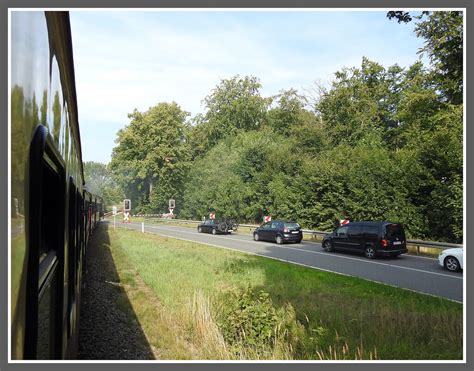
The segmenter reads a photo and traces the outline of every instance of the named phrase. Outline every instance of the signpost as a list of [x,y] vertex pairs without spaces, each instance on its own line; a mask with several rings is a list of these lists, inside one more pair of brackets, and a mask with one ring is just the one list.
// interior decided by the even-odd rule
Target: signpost
[[113,210],[111,211],[113,211],[114,221],[114,230],[116,227],[116,223],[117,207],[115,206],[113,206]]
[[131,200],[129,199],[124,199],[123,203],[124,215],[124,220],[122,221],[130,223],[129,214],[130,214],[131,206]]
[[169,202],[169,211],[171,218],[173,214],[173,210],[175,207],[175,201],[174,199],[170,199]]

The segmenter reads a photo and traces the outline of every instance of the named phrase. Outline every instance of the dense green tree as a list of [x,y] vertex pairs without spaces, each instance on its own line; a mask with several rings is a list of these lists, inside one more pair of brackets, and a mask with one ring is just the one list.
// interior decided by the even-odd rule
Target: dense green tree
[[410,22],[414,18],[418,20],[415,25],[415,32],[417,36],[425,39],[425,45],[419,51],[421,54],[426,53],[430,59],[433,69],[433,73],[434,81],[439,89],[443,94],[447,101],[453,104],[461,104],[463,101],[463,11],[440,11],[430,12],[424,11],[419,15],[411,16],[409,12],[391,11],[386,14],[389,19],[395,18],[400,22]]
[[305,220],[307,225],[323,230],[328,230],[334,227],[341,219],[360,220],[388,220],[406,223],[409,235],[419,235],[424,230],[422,221],[416,207],[410,203],[410,194],[413,189],[410,176],[414,174],[419,166],[407,156],[393,153],[380,143],[378,146],[361,144],[355,147],[344,144],[326,151],[315,161],[307,161],[302,168],[305,182],[301,182],[297,190],[304,201],[299,216],[301,220]]
[[392,96],[396,91],[395,85],[399,82],[393,81],[394,75],[392,71],[391,75],[392,81],[388,80],[385,68],[379,64],[363,58],[361,68],[345,68],[341,71],[335,73],[335,79],[330,90],[323,91],[323,95],[316,108],[320,112],[328,138],[333,146],[343,143],[355,144],[361,141],[371,140],[375,137],[382,137],[387,129],[392,126],[393,107],[391,106],[393,100]]
[[272,99],[276,106],[268,111],[267,122],[273,129],[275,131],[282,134],[288,134],[298,125],[302,125],[304,118],[304,107],[307,99],[303,96],[300,96],[295,89],[289,89],[291,90],[282,91]]
[[448,102],[455,104],[459,104],[463,102],[463,13],[460,11],[441,11],[431,13],[426,21],[420,21],[415,28],[416,35],[425,39],[425,45],[421,50],[422,53],[427,53],[434,67],[435,78],[439,87],[444,93]]
[[[173,103],[160,103],[143,113],[136,110],[128,116],[131,120],[129,125],[118,132],[117,145],[113,151],[111,169],[114,173],[126,196],[136,205],[138,210],[158,212],[163,212],[167,210],[169,198],[179,200],[182,192],[182,184],[186,171],[189,151],[186,139],[188,134],[188,126],[186,120],[188,113],[182,110],[177,104]],[[181,205],[177,201],[177,208]]]
[[218,217],[224,216],[237,218],[241,218],[244,213],[243,209],[245,206],[245,195],[248,193],[245,185],[233,170],[237,162],[237,154],[229,148],[230,143],[222,141],[208,152],[204,158],[200,158],[195,160],[189,174],[184,190],[183,208],[180,215],[186,218],[191,218],[200,219],[208,216],[211,211],[216,213]]
[[215,145],[222,139],[230,135],[235,135],[240,131],[256,130],[260,127],[265,118],[270,101],[271,100],[260,97],[260,92],[261,84],[257,78],[247,76],[243,78],[237,75],[230,79],[223,79],[214,89],[210,95],[206,97],[203,101],[206,111],[204,115],[198,115],[195,120],[195,127],[191,135],[192,146],[195,155],[200,155],[206,152],[210,148]]

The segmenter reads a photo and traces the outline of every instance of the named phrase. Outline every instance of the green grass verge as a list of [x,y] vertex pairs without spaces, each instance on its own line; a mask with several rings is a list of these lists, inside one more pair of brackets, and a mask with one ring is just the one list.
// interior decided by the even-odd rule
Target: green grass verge
[[102,230],[98,233],[109,233],[111,249],[121,280],[127,284],[132,305],[152,346],[159,348],[164,358],[171,359],[316,359],[447,360],[462,359],[463,335],[463,308],[462,304],[364,280],[297,266],[255,256],[155,235],[116,229]]

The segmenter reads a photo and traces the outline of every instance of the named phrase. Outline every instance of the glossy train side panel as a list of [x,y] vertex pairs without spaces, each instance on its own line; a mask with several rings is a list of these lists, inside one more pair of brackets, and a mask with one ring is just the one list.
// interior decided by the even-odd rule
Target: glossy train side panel
[[69,17],[66,12],[51,12],[11,10],[10,15],[11,74],[10,81],[11,207],[10,289],[11,359],[53,359],[74,358],[77,348],[77,324],[80,298],[80,271],[82,267],[82,254],[77,253],[82,245],[80,240],[83,186],[84,182],[77,110]]

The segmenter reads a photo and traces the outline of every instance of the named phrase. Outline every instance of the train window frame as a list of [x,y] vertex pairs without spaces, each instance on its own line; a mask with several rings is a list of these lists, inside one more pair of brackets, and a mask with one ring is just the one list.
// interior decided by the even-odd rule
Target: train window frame
[[[62,354],[63,289],[64,271],[64,215],[54,220],[48,220],[55,213],[63,213],[65,204],[65,164],[55,145],[47,127],[38,124],[33,133],[28,160],[27,202],[28,206],[26,218],[27,248],[28,262],[26,306],[27,305],[24,352],[25,359],[54,359],[61,358]],[[49,338],[39,337],[44,329]]]

